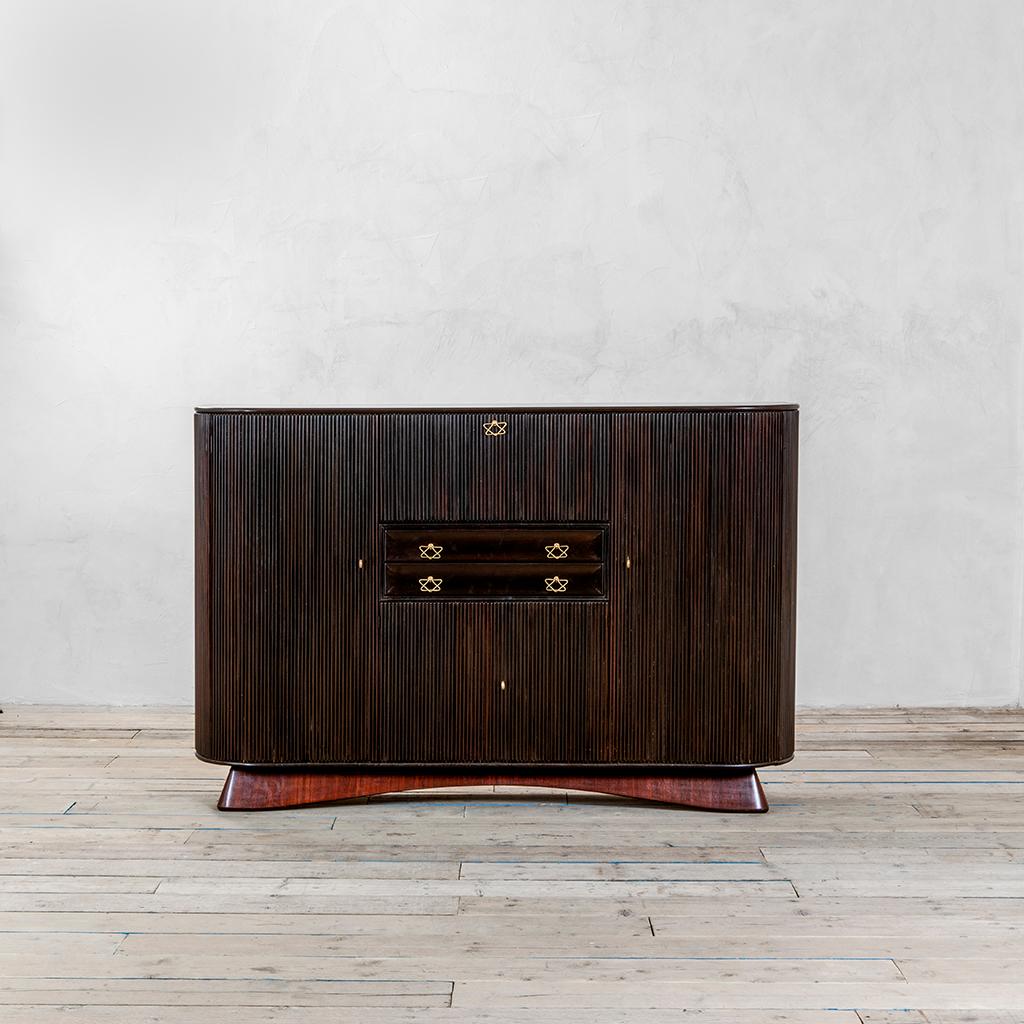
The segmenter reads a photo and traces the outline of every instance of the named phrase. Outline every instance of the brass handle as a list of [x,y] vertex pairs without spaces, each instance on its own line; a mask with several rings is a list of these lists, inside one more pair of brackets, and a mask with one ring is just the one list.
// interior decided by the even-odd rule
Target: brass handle
[[483,428],[485,436],[498,436],[506,434],[507,421],[499,421],[495,418],[490,421],[483,424]]
[[544,580],[547,591],[559,593],[566,591],[569,580],[558,576],[554,576]]
[[551,559],[563,559],[567,557],[569,550],[569,546],[558,542],[554,542],[550,545],[546,545],[545,550],[547,557]]
[[430,593],[439,592],[443,582],[443,578],[436,578],[432,576],[423,578],[419,578],[418,581],[421,591]]
[[443,550],[443,546],[436,545],[432,543],[424,545],[419,545],[419,553],[421,558],[433,560],[439,559]]

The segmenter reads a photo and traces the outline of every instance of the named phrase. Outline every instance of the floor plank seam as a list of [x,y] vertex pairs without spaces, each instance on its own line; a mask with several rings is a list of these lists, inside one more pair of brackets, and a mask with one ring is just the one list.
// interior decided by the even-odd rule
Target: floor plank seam
[[627,801],[525,800],[392,800],[240,820],[227,829],[213,806],[222,778],[190,769],[193,757],[188,730],[169,730],[165,712],[131,716],[138,729],[116,731],[124,716],[68,711],[27,712],[21,737],[0,732],[0,846],[0,979],[0,1002],[17,1020],[51,1022],[57,1005],[83,1006],[83,1022],[126,1024],[146,1005],[153,1024],[185,1024],[221,1005],[230,1020],[246,1020],[244,1002],[258,1003],[253,1020],[332,1022],[475,1020],[613,1024],[650,1017],[653,1024],[684,1018],[716,1024],[962,1024],[1021,1024],[1024,1004],[1024,772],[1020,760],[1024,713],[876,711],[806,715],[795,763],[764,773],[780,800],[762,820],[678,813]]

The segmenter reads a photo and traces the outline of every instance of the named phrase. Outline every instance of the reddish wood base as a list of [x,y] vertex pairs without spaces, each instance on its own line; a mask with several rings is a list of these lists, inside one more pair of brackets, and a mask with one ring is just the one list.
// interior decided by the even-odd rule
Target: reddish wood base
[[765,812],[769,808],[755,769],[726,770],[667,774],[599,774],[581,775],[552,773],[476,772],[471,774],[390,772],[370,773],[363,771],[255,769],[232,767],[217,807],[221,810],[266,810],[334,802],[393,792],[453,786],[492,785],[546,787],[603,793],[678,805],[695,809],[734,812]]

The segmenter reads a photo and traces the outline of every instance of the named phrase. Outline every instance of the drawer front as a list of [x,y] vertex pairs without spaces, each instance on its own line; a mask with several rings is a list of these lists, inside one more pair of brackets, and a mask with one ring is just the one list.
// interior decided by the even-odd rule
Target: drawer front
[[389,562],[441,563],[454,562],[522,562],[545,563],[598,562],[603,561],[604,543],[604,528],[519,527],[497,528],[424,526],[420,527],[385,527],[385,560]]
[[507,598],[555,601],[602,598],[604,594],[603,568],[600,564],[476,563],[469,562],[426,565],[422,563],[388,563],[385,567],[385,597],[434,601],[450,598]]

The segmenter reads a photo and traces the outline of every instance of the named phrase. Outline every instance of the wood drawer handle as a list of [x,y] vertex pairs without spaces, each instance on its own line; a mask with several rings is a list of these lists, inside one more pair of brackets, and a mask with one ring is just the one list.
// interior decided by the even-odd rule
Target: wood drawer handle
[[566,591],[569,581],[568,579],[557,576],[544,579],[546,591],[560,593]]
[[438,578],[431,576],[418,579],[419,586],[421,591],[431,593],[440,592],[443,581],[443,578]]
[[419,545],[419,553],[421,558],[432,560],[439,559],[444,548],[431,542],[425,545]]
[[569,546],[558,542],[553,542],[552,544],[544,546],[546,554],[549,559],[563,559],[567,557],[569,550]]

